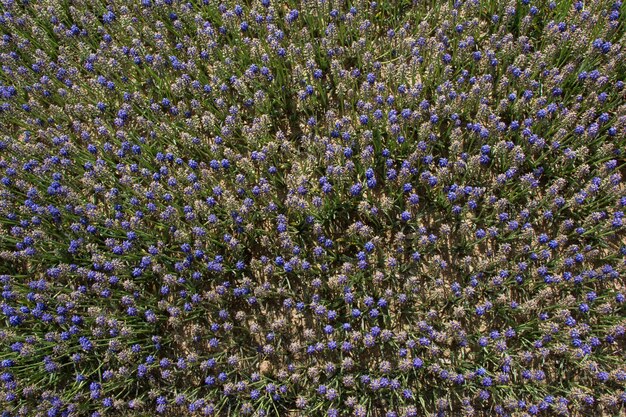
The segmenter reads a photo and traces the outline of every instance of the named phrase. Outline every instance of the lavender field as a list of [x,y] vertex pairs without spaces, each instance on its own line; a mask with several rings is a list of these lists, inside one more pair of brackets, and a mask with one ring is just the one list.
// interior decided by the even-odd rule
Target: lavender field
[[0,11],[0,417],[212,416],[363,417],[471,416],[626,416],[626,6],[619,0],[559,1],[515,0],[1,0]]

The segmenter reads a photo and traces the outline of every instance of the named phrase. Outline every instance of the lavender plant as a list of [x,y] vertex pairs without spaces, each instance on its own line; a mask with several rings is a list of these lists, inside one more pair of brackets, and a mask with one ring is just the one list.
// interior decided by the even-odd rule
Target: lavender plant
[[617,416],[626,414],[626,182],[626,8],[620,0],[561,1],[429,0],[366,1],[333,0],[3,0],[0,9],[0,309],[0,408],[4,416],[399,416]]

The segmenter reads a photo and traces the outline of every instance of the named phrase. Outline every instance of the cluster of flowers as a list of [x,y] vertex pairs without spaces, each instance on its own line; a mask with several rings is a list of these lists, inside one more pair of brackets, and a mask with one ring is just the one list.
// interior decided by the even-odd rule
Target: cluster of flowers
[[43,0],[4,0],[0,9],[0,405],[2,416],[104,416],[114,415],[400,417],[431,415],[616,415],[626,412],[626,62],[626,8],[620,0],[561,1],[189,0]]

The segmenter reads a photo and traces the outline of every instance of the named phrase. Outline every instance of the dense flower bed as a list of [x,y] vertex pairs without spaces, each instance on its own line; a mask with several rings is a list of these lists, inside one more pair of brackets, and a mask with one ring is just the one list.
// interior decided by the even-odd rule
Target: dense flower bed
[[619,0],[561,1],[395,0],[391,1],[163,0],[3,0],[0,10],[0,384],[1,416],[256,416],[621,415],[626,412],[626,182],[626,82],[625,8]]

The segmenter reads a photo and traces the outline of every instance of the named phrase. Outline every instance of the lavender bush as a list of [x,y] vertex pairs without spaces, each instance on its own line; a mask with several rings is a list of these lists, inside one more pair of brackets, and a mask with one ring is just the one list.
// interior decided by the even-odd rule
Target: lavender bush
[[626,414],[626,233],[624,211],[626,204],[626,8],[620,0],[560,1],[396,0],[392,1],[162,0],[3,0],[0,9],[0,309],[0,409],[8,416],[357,416],[617,416]]

